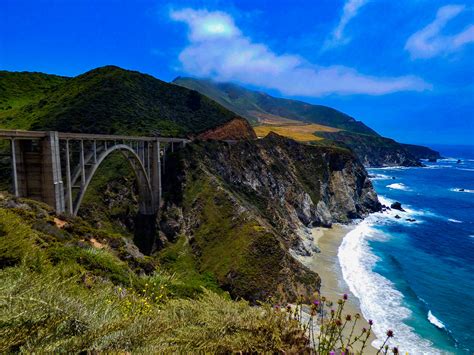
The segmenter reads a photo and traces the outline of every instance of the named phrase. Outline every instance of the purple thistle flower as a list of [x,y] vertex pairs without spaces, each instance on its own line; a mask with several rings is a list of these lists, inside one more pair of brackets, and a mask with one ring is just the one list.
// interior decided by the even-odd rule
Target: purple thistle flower
[[373,322],[370,318],[368,322],[369,324],[370,325],[372,326],[373,324]]
[[330,351],[329,355],[335,355],[335,351]]
[[314,300],[313,303],[313,304],[317,306],[318,304],[319,306],[319,301],[318,300]]
[[348,295],[346,294],[344,294],[343,297],[344,300],[347,300],[348,299]]
[[392,330],[388,330],[386,334],[387,334],[388,337],[393,337],[394,335],[393,331]]

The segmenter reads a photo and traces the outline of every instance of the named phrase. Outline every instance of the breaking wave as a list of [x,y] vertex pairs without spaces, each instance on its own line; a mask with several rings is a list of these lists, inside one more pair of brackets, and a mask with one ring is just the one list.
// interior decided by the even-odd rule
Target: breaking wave
[[[338,256],[344,279],[353,294],[359,299],[362,313],[366,319],[372,319],[374,323],[373,330],[377,338],[373,343],[374,347],[379,347],[385,338],[385,332],[389,329],[393,329],[395,336],[390,341],[390,346],[398,346],[402,352],[434,354],[440,353],[429,340],[424,339],[417,334],[413,328],[403,322],[410,317],[412,313],[403,303],[404,295],[398,291],[390,280],[373,271],[374,267],[381,259],[373,253],[369,244],[370,240],[385,240],[391,236],[384,234],[374,226],[385,223],[387,215],[379,212],[371,215],[361,222],[350,232],[346,235],[338,251]],[[389,199],[379,198],[384,202],[389,202]]]
[[437,327],[441,329],[444,329],[445,327],[445,325],[437,318],[432,314],[431,310],[428,311],[428,315],[427,317],[430,322],[431,323]]
[[386,186],[387,187],[393,189],[407,191],[411,190],[407,187],[407,186],[402,183],[394,183]]

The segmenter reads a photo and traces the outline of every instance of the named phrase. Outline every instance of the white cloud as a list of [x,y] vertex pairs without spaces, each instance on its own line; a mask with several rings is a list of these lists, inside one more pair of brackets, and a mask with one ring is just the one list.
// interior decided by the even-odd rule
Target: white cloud
[[243,34],[236,26],[232,18],[228,14],[221,12],[210,12],[206,10],[183,9],[178,11],[172,11],[170,15],[172,19],[186,23],[189,28],[188,37],[190,44],[178,55],[184,71],[195,76],[209,77],[219,81],[236,81],[270,89],[275,89],[284,94],[298,96],[320,96],[334,93],[341,94],[362,94],[379,95],[402,91],[420,91],[431,88],[429,84],[414,76],[390,77],[381,78],[360,74],[356,70],[342,66],[320,66],[309,63],[297,55],[285,54],[281,55],[274,52],[264,44],[254,42]]
[[326,43],[325,47],[326,49],[347,43],[349,40],[344,34],[345,29],[349,22],[357,15],[359,11],[363,6],[369,2],[369,0],[346,0],[343,8],[343,12],[340,19],[338,24],[332,33],[330,38]]
[[189,39],[196,42],[208,40],[215,38],[230,38],[240,36],[241,34],[239,30],[235,25],[233,19],[226,13],[218,11],[210,12],[203,10],[184,9],[179,11],[172,11],[169,16],[174,20],[184,22],[188,24],[190,28]]
[[456,34],[450,35],[443,35],[441,32],[447,24],[465,10],[465,6],[461,5],[446,5],[438,9],[435,20],[419,31],[410,36],[406,43],[405,48],[410,54],[413,59],[420,58],[431,58],[440,55],[448,54],[459,50],[464,46],[470,43],[474,42],[474,25],[472,24],[467,27],[462,31]]

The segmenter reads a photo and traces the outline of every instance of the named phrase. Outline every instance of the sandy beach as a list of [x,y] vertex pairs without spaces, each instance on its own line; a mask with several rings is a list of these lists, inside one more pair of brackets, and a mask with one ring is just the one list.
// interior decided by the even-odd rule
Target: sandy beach
[[[322,280],[321,289],[321,294],[335,303],[341,298],[343,294],[348,294],[349,297],[344,308],[344,314],[349,314],[354,315],[358,313],[362,315],[358,299],[351,293],[343,278],[337,254],[340,245],[344,237],[353,227],[349,226],[335,224],[332,228],[316,228],[312,229],[313,241],[321,251],[321,252],[305,259],[305,264],[320,275]],[[368,328],[368,322],[363,317],[357,322],[355,334],[359,334],[363,327]],[[364,354],[375,354],[376,350],[370,346],[364,350]],[[369,343],[376,339],[371,335]]]

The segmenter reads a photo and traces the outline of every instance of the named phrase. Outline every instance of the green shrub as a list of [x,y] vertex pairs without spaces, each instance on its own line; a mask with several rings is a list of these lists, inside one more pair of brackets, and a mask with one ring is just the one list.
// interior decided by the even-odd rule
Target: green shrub
[[93,274],[99,276],[106,278],[117,284],[131,286],[136,276],[128,267],[124,262],[122,262],[116,257],[106,251],[90,247],[66,246],[61,246],[50,251],[51,259],[53,263],[68,262],[75,262],[82,266]]

